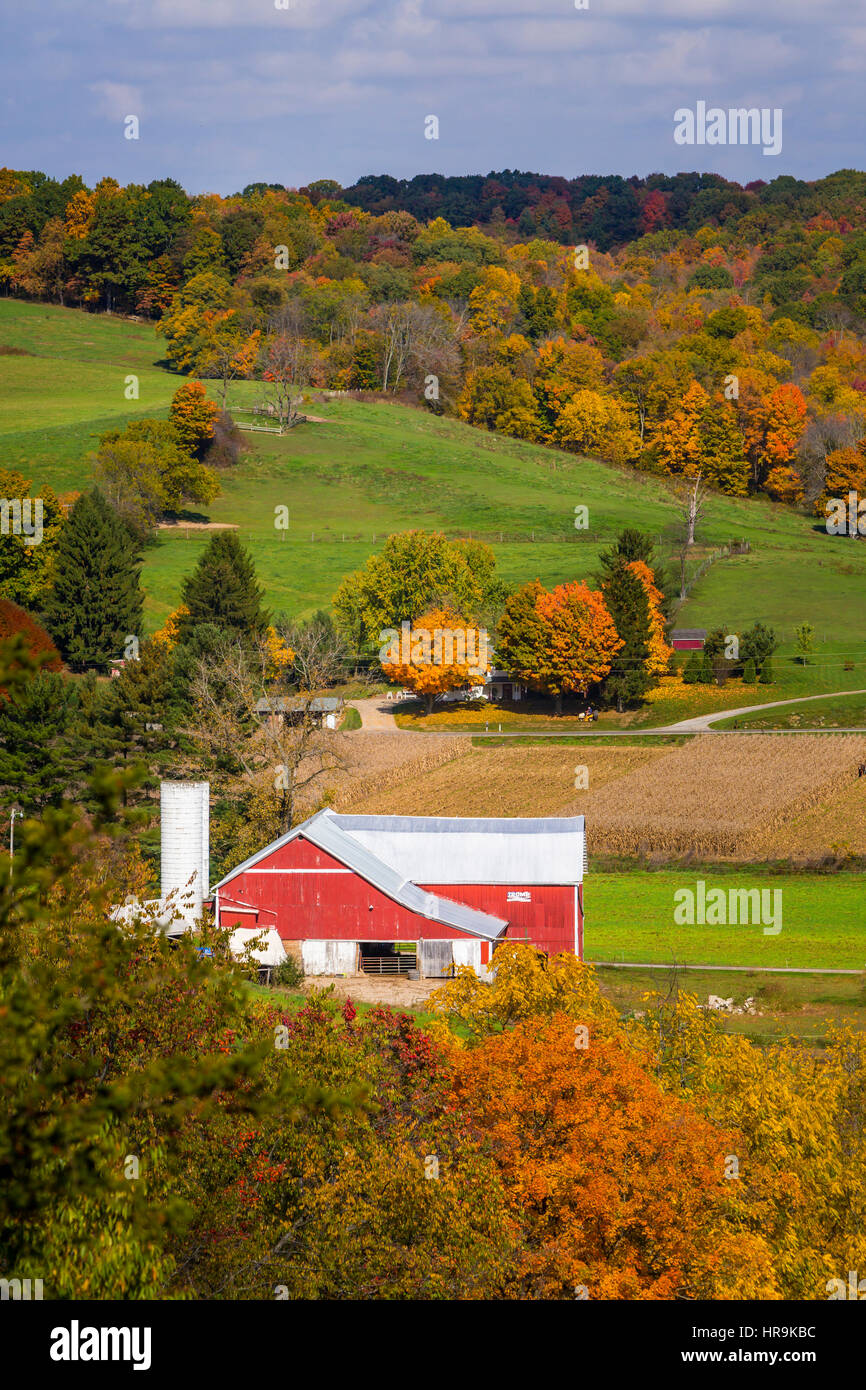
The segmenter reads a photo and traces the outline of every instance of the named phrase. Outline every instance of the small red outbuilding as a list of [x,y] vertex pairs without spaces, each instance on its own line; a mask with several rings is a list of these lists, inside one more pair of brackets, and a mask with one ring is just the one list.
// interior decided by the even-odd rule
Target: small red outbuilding
[[583,881],[586,859],[584,818],[443,818],[341,815],[324,809],[229,872],[213,890],[215,915],[219,926],[262,931],[274,928],[284,943],[299,943],[294,949],[309,974],[354,973],[366,961],[404,954],[401,948],[413,944],[421,976],[443,975],[452,963],[486,967],[497,944],[505,939],[528,942],[551,954],[569,950],[583,957]]

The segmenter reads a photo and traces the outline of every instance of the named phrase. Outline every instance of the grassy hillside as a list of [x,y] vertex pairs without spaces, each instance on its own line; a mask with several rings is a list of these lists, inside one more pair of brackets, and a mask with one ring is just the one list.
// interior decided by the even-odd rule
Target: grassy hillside
[[[272,610],[301,615],[328,603],[341,577],[360,564],[390,531],[417,526],[490,539],[503,575],[512,584],[537,576],[547,584],[591,575],[601,548],[625,525],[637,525],[665,538],[676,518],[675,503],[663,481],[470,428],[461,423],[392,404],[341,399],[310,404],[325,423],[301,425],[286,437],[250,434],[250,450],[240,467],[223,476],[223,493],[199,519],[235,524],[251,549]],[[744,536],[752,546],[751,554],[719,561],[701,578],[677,618],[681,625],[742,627],[760,619],[774,626],[784,641],[776,662],[776,687],[762,689],[758,700],[815,691],[866,687],[866,609],[861,600],[866,572],[866,547],[827,536],[816,521],[767,502],[714,497],[707,506],[701,537],[706,547]],[[0,345],[24,350],[27,355],[0,355],[0,437],[7,462],[60,491],[85,487],[91,475],[90,453],[102,432],[139,414],[163,414],[180,379],[163,366],[161,341],[151,326],[67,309],[1,300]],[[207,534],[163,531],[146,555],[147,626],[155,627],[177,602],[181,578],[193,566]],[[806,667],[793,662],[793,627],[805,619],[816,627],[816,652]],[[255,383],[239,383],[229,401],[250,402],[261,390]],[[274,507],[289,506],[290,532],[274,531]],[[573,530],[576,505],[589,506],[590,531]],[[139,400],[126,401],[123,384],[130,373],[139,377]]]

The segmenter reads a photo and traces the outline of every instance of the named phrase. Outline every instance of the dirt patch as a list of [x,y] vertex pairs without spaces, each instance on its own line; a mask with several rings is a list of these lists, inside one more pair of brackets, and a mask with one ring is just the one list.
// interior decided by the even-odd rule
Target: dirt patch
[[387,1005],[396,1009],[414,1008],[423,1010],[431,994],[446,982],[442,980],[425,980],[413,981],[403,978],[378,977],[361,974],[349,976],[319,976],[307,977],[302,985],[306,993],[313,988],[334,987],[335,994],[342,998],[350,997],[355,1002]]
[[158,523],[158,529],[172,529],[185,530],[212,531],[226,529],[239,529],[238,524],[224,523],[184,522],[171,521]]

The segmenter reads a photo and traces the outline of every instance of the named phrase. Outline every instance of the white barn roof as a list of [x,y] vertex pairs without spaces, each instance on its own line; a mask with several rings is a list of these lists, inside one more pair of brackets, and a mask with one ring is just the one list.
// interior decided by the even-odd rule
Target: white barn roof
[[[415,884],[455,884],[564,885],[582,883],[585,870],[585,818],[455,818],[340,815],[326,808],[235,868],[217,887],[249,869],[280,846],[302,834],[396,898],[428,916],[440,915],[421,906],[415,896],[432,899],[433,894],[422,894]],[[476,934],[490,936],[493,919],[479,912],[488,923]]]
[[423,883],[534,884],[577,884],[583,880],[585,831],[584,818],[455,818],[335,815],[334,819],[345,833],[397,871]]

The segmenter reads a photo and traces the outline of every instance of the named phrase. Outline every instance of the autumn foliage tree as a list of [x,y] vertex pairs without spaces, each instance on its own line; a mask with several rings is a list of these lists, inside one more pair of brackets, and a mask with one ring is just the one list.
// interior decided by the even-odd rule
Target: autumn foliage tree
[[675,1298],[688,1290],[712,1233],[713,1219],[725,1195],[724,1159],[731,1142],[690,1106],[663,1092],[623,1041],[560,1013],[547,1020],[531,1019],[460,1053],[455,1091],[459,1102],[469,1110],[498,1166],[513,1213],[522,1227],[523,1247],[510,1296],[545,1298]]
[[557,713],[561,713],[563,695],[584,694],[607,676],[616,653],[623,645],[602,595],[579,581],[561,585],[549,592],[537,581],[516,591],[507,601],[499,630],[497,651],[508,670],[534,688],[553,694]]
[[213,438],[214,426],[219,414],[219,409],[215,402],[208,400],[206,389],[202,382],[194,380],[183,384],[174,394],[170,403],[169,417],[182,447],[192,454],[199,455]]
[[[459,689],[484,676],[487,667],[486,648],[486,633],[477,628],[468,628],[461,617],[452,610],[439,608],[424,613],[411,628],[408,652],[401,651],[401,634],[391,629],[392,636],[386,655],[381,663],[386,680],[404,686],[424,698],[426,714],[431,714],[436,697],[449,691]],[[388,660],[388,652],[398,659]]]
[[[536,592],[534,606],[540,623],[531,630],[535,640],[528,669],[513,672],[537,688],[554,695],[557,713],[561,713],[563,696],[573,694],[585,695],[590,687],[602,681],[609,671],[613,657],[622,644],[602,595],[579,581],[556,586],[551,592]],[[518,645],[514,650],[519,654],[522,648]],[[500,647],[504,640],[500,631]]]

